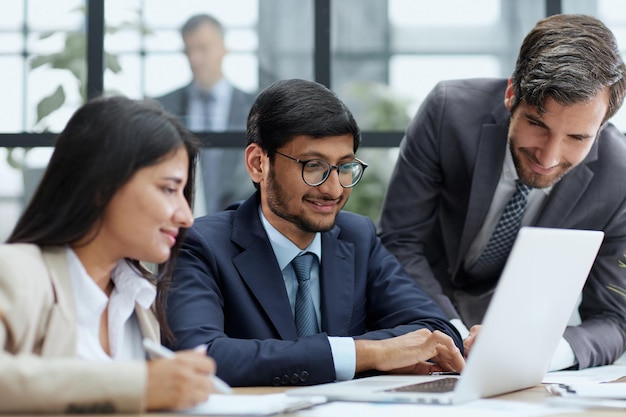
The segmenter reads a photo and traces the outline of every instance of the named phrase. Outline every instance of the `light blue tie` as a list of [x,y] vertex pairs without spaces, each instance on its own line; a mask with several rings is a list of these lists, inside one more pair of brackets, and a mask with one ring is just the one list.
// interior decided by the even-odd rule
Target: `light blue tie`
[[499,275],[507,259],[515,239],[520,228],[524,210],[527,203],[527,196],[532,188],[516,180],[516,191],[508,202],[488,243],[479,258],[469,270],[470,275],[481,277],[490,277]]
[[298,281],[298,288],[296,296],[295,309],[295,320],[298,336],[302,337],[312,335],[318,333],[318,329],[316,313],[311,295],[310,286],[310,275],[311,267],[314,255],[311,253],[305,253],[293,259],[291,263]]

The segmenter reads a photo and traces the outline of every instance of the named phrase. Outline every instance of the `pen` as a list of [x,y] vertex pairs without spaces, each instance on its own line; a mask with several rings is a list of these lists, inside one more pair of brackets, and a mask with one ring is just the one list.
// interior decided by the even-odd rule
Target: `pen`
[[429,375],[435,376],[446,375],[460,375],[460,373],[459,372],[449,371],[434,371],[429,373]]
[[[143,338],[143,346],[145,350],[155,357],[160,358],[173,358],[175,355],[175,353],[169,349],[159,344],[148,338]],[[233,392],[231,387],[225,382],[214,374],[210,376],[217,391],[224,394],[230,394]]]

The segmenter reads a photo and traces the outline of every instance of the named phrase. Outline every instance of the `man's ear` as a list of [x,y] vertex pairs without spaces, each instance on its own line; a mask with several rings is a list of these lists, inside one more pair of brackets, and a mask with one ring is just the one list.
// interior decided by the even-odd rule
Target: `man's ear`
[[252,143],[246,147],[245,152],[245,158],[246,168],[252,181],[255,183],[260,183],[262,178],[265,176],[265,172],[268,168],[264,165],[267,159],[264,151],[258,144]]
[[507,84],[506,90],[505,91],[504,104],[507,109],[507,110],[511,111],[513,104],[515,96],[514,95],[514,89],[512,84],[512,80],[513,79],[509,78]]

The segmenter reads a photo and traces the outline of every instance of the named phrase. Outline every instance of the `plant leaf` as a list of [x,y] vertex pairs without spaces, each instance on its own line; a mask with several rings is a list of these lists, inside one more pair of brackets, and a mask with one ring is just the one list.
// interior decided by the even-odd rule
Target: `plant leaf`
[[114,73],[118,73],[122,70],[118,57],[112,54],[105,52],[104,60],[105,60],[104,64],[105,68],[110,70]]
[[47,116],[53,112],[57,110],[64,104],[65,100],[65,95],[63,87],[60,84],[55,91],[50,95],[44,98],[38,103],[37,108],[37,123]]

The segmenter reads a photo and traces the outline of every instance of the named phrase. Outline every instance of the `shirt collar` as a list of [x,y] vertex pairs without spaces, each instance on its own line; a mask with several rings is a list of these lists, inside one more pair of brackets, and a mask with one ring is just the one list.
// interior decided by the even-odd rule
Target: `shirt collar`
[[156,290],[153,284],[146,279],[125,260],[120,260],[112,273],[112,279],[119,294],[128,300],[128,302],[133,304],[138,303],[143,309],[149,309],[154,302],[156,295]]
[[[140,273],[130,266],[126,260],[121,259],[112,272],[112,279],[115,285],[112,296],[120,297],[123,303],[134,307],[135,302],[145,309],[150,308],[156,297],[156,290],[152,283],[145,279]],[[71,279],[75,294],[80,295],[77,299],[77,308],[88,314],[101,314],[108,302],[108,298],[86,271],[79,258],[71,248],[67,247],[66,254]],[[78,302],[83,299],[87,302]],[[81,313],[76,316],[81,317]]]
[[88,274],[75,252],[68,246],[66,249],[66,257],[76,305],[77,321],[80,323],[86,324],[90,322],[92,318],[100,316],[107,304],[108,298],[102,290]]
[[216,102],[220,102],[229,96],[232,88],[231,84],[224,78],[222,78],[208,90],[201,88],[197,84],[193,83],[189,86],[189,93],[193,99],[199,99],[202,92],[203,93],[210,93],[213,97]]
[[321,265],[321,233],[317,232],[315,235],[313,240],[309,246],[303,250],[300,249],[292,242],[280,232],[267,220],[262,212],[260,205],[258,211],[260,219],[269,239],[280,269],[282,270],[297,256],[302,253],[307,252],[315,254]]

